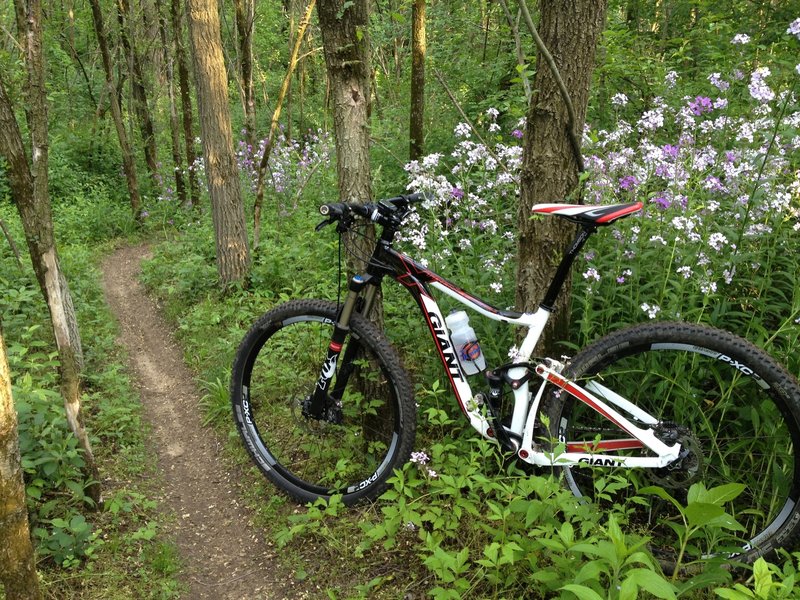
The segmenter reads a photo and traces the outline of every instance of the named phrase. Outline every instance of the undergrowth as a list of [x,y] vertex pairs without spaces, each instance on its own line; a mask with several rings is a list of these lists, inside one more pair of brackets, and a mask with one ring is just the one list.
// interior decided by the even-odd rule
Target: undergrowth
[[[36,548],[37,566],[47,598],[177,598],[181,589],[175,578],[180,566],[174,544],[160,533],[166,515],[157,508],[158,485],[153,456],[145,447],[141,408],[124,365],[126,358],[116,346],[117,329],[106,306],[100,284],[99,261],[109,251],[108,238],[134,232],[128,209],[98,193],[91,198],[75,197],[74,202],[55,205],[55,227],[60,242],[59,253],[77,311],[85,361],[82,402],[84,419],[102,476],[103,504],[95,507],[84,491],[87,484],[81,472],[83,457],[67,425],[57,377],[58,359],[45,305],[27,255],[23,254],[21,267],[4,239],[0,247],[0,309],[11,372],[13,396],[18,413],[20,445],[31,528]],[[24,254],[24,238],[14,206],[0,201],[0,218],[8,225],[13,238]]]

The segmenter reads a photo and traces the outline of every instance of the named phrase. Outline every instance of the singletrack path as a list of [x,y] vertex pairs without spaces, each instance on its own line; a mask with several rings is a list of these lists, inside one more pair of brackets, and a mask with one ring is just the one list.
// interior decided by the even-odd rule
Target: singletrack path
[[218,453],[220,445],[214,432],[202,427],[199,400],[202,396],[182,360],[182,351],[172,338],[171,329],[162,318],[156,305],[144,292],[138,280],[141,262],[149,253],[146,246],[120,248],[103,262],[104,288],[108,303],[119,322],[121,334],[118,342],[127,349],[132,373],[151,429],[149,442],[155,449],[164,486],[163,506],[175,514],[172,530],[167,532],[176,542],[183,565],[182,579],[189,590],[184,597],[190,600],[277,599],[307,597],[302,591],[294,588],[291,576],[275,569],[275,550],[250,526],[250,516],[238,497],[235,476],[227,470]]

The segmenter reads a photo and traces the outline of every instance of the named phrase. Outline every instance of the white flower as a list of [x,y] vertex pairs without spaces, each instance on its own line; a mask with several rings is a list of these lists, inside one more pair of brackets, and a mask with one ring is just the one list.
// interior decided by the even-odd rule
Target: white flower
[[749,43],[751,39],[749,35],[745,34],[737,34],[731,39],[731,44],[738,45],[743,45]]
[[417,452],[412,452],[409,460],[413,463],[423,465],[428,463],[430,459],[428,455],[422,451]]
[[727,237],[720,233],[713,233],[709,238],[708,245],[718,252],[722,250],[723,246],[728,243]]
[[704,294],[708,295],[717,291],[717,286],[716,282],[711,281],[701,284],[700,289]]
[[590,266],[587,271],[583,273],[583,277],[588,280],[600,281],[601,278],[600,275],[596,269]]
[[611,99],[612,105],[617,106],[626,106],[628,102],[628,98],[625,94],[621,93],[616,93]]
[[677,72],[673,70],[667,73],[665,77],[665,83],[669,88],[673,88],[675,85],[679,76],[678,76]]
[[454,130],[455,137],[469,138],[471,134],[471,130],[470,126],[466,123],[461,123],[457,124]]
[[655,305],[651,305],[647,303],[642,303],[640,307],[647,314],[650,319],[654,319],[661,310],[659,306]]

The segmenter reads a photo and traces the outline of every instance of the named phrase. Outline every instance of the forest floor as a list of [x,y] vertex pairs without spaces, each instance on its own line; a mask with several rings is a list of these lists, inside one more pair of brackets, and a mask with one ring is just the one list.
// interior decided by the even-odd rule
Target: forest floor
[[105,260],[103,266],[105,295],[120,327],[119,342],[128,352],[131,373],[140,395],[150,430],[148,441],[157,454],[159,471],[163,477],[164,496],[160,504],[172,514],[170,529],[166,533],[177,545],[182,565],[181,579],[186,589],[184,597],[193,600],[299,598],[308,597],[301,584],[278,567],[275,547],[251,525],[251,516],[237,490],[237,474],[221,457],[222,443],[213,430],[203,427],[199,402],[202,395],[182,358],[182,350],[173,339],[171,328],[162,317],[158,306],[143,290],[138,277],[142,260],[148,256],[147,245],[120,248]]

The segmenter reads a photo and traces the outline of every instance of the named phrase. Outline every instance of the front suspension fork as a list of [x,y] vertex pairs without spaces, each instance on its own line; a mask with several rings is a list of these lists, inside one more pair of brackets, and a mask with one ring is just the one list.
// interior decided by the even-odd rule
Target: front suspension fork
[[[321,419],[339,422],[341,418],[338,404],[354,366],[354,362],[359,344],[352,337],[346,348],[335,386],[332,391],[328,393],[336,373],[337,365],[350,329],[349,323],[352,315],[356,310],[359,296],[372,279],[370,275],[354,275],[350,282],[348,294],[339,312],[327,353],[316,385],[313,392],[303,404],[303,415],[308,418]],[[376,290],[375,286],[370,286],[364,296],[363,314],[368,314],[374,300]]]

